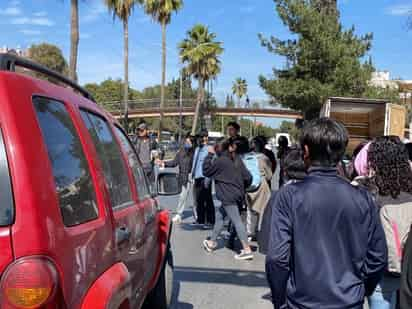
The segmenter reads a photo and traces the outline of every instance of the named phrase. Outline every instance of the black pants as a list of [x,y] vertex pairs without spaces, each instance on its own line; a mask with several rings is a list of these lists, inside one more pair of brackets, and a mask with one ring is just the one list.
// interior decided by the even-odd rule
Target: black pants
[[196,201],[197,215],[198,217],[197,222],[200,224],[210,224],[214,225],[215,221],[215,212],[212,195],[211,187],[210,183],[207,187],[205,184],[205,178],[195,180],[194,188]]

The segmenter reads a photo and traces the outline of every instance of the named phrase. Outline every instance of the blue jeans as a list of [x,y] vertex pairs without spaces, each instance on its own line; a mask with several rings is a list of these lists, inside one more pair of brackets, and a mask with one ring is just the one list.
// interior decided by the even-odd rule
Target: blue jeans
[[397,292],[400,287],[400,278],[394,277],[387,275],[385,275],[376,288],[374,292],[368,299],[370,309],[395,309],[397,300]]

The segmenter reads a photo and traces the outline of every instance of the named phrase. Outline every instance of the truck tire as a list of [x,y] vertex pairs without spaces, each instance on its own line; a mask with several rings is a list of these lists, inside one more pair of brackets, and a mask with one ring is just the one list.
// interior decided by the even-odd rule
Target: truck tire
[[170,248],[168,248],[165,262],[158,279],[158,281],[153,289],[148,296],[145,303],[144,308],[147,309],[169,309],[172,303],[173,285],[174,276],[173,275],[173,257]]

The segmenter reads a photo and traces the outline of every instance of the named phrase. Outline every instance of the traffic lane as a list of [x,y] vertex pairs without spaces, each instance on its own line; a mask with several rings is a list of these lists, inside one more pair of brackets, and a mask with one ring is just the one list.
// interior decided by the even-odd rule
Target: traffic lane
[[[211,231],[205,231],[194,227],[189,224],[194,220],[191,216],[191,211],[186,211],[183,224],[174,226],[172,240],[175,269],[175,297],[173,309],[190,309],[194,308],[205,309],[226,309],[230,308],[243,309],[269,309],[274,308],[266,298],[269,292],[264,271],[264,256],[256,253],[254,261],[238,261],[234,259],[235,252],[223,247],[224,241],[219,242],[221,248],[212,254],[206,253],[202,246],[202,241],[210,235]],[[177,197],[160,197],[161,205],[171,210],[175,209],[177,202]]]
[[[258,253],[252,262],[233,260],[234,252],[224,248],[219,250],[212,254],[206,253],[202,247],[202,242],[211,232],[196,229],[189,225],[193,220],[190,211],[186,211],[184,224],[173,226],[172,245],[175,266],[174,289],[174,303],[172,309],[210,309],[214,308],[230,309],[234,308],[238,309],[272,309],[270,302],[266,300],[269,292],[264,271],[264,257]],[[159,197],[160,204],[171,211],[175,210],[178,197]],[[364,309],[369,308],[365,301]],[[193,205],[191,198],[188,205]],[[222,239],[219,246],[223,245]]]

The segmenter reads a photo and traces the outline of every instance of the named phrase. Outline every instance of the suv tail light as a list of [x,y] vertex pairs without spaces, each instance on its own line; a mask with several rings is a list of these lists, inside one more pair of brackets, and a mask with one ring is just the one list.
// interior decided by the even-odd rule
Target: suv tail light
[[41,257],[30,257],[21,259],[9,266],[3,275],[1,283],[1,288],[0,292],[2,301],[1,308],[31,308],[29,309],[41,308],[51,301],[56,291],[58,282],[58,275],[55,267],[48,259]]

